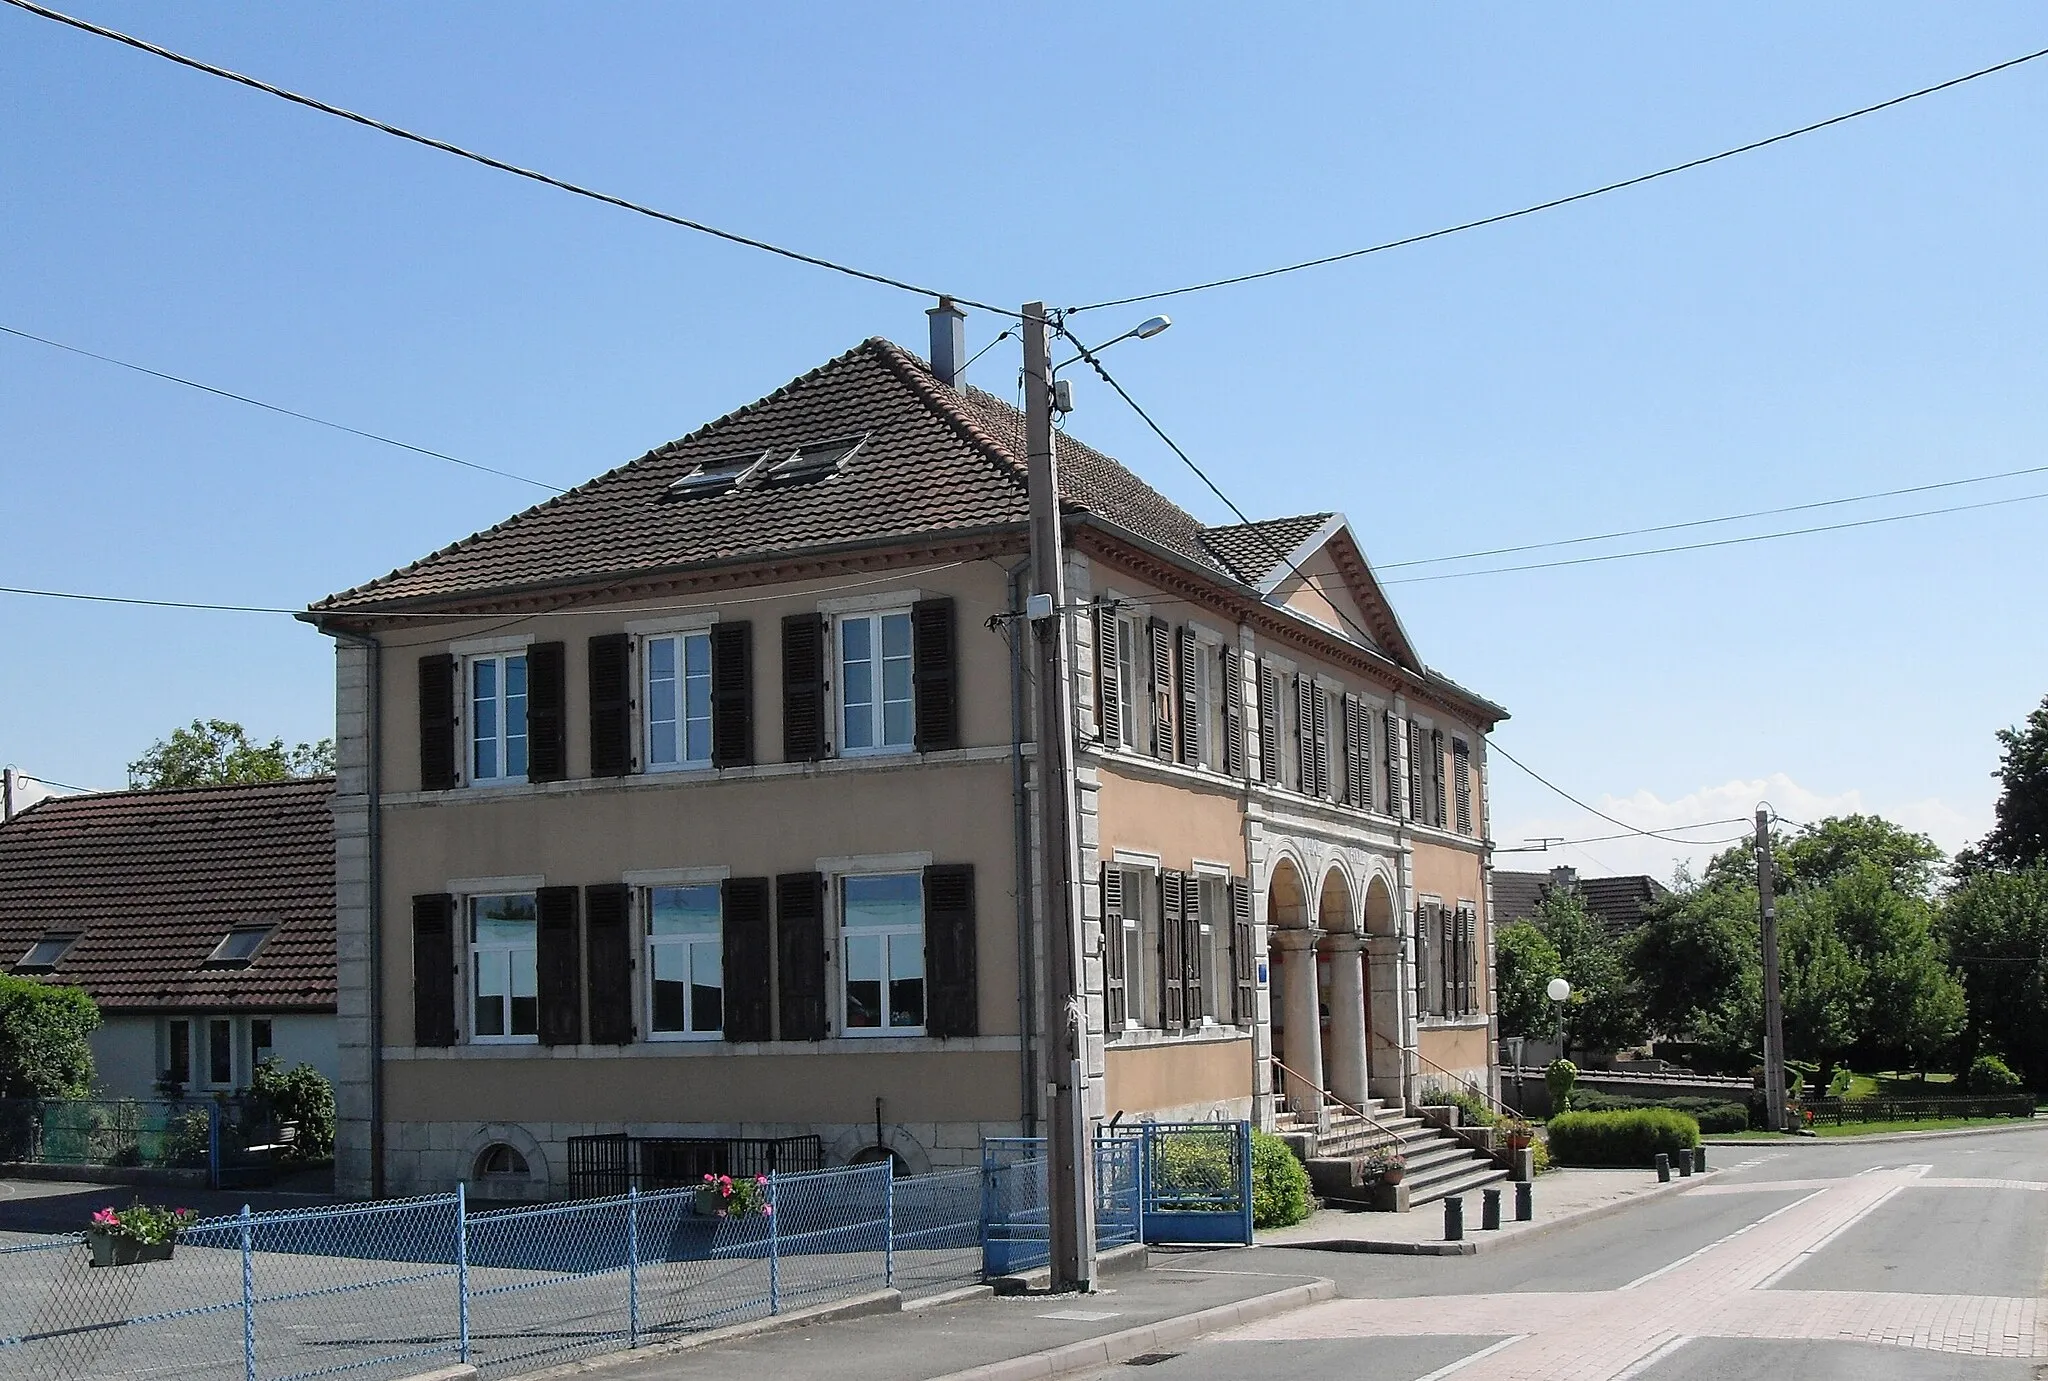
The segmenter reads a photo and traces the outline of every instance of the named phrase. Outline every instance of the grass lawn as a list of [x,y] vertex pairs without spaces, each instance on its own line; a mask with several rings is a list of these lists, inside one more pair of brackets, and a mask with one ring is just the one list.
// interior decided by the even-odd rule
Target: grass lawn
[[[1818,1126],[1813,1129],[1819,1137],[1828,1139],[1901,1132],[1926,1132],[1981,1127],[2028,1125],[2025,1119],[2000,1117],[1996,1118],[1953,1118],[1850,1123],[1839,1126]],[[1753,1141],[1775,1141],[1784,1139],[1783,1134],[1760,1131],[1747,1131],[1740,1133],[1712,1134],[1702,1139]],[[2041,1115],[2048,1115],[2048,1109],[2043,1109]]]

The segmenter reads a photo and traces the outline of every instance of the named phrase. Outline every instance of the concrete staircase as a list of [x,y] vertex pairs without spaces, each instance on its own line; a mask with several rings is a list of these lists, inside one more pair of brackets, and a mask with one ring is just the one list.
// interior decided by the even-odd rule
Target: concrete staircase
[[1509,1173],[1450,1133],[1374,1100],[1363,1107],[1370,1120],[1337,1106],[1326,1106],[1323,1128],[1319,1131],[1314,1120],[1286,1112],[1277,1117],[1275,1131],[1307,1168],[1316,1194],[1330,1206],[1373,1208],[1373,1186],[1364,1179],[1365,1160],[1387,1146],[1387,1135],[1392,1134],[1405,1161],[1410,1207],[1506,1181]]

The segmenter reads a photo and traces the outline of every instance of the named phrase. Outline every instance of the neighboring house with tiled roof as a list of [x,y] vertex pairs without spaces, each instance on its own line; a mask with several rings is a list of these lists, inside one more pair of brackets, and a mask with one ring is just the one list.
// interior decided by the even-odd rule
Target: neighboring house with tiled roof
[[111,1096],[150,1097],[166,1082],[197,1092],[245,1088],[256,1061],[309,1062],[331,1078],[336,1075],[333,779],[322,777],[253,785],[101,793],[47,798],[0,826],[0,959],[12,973],[83,988],[99,1006],[104,1023],[93,1039],[97,1085]]
[[[342,1043],[338,1177],[345,1192],[415,1192],[467,1177],[494,1194],[563,1194],[573,1138],[598,1133],[707,1137],[819,1136],[831,1160],[892,1154],[908,1168],[974,1163],[979,1136],[1038,1129],[1045,1090],[1042,911],[1031,890],[1031,672],[1016,633],[1027,578],[1028,512],[1021,414],[886,340],[871,339],[748,405],[489,529],[313,606],[303,617],[337,639],[337,825]],[[1484,733],[1506,712],[1424,665],[1339,513],[1212,528],[1065,431],[1057,439],[1069,573],[1088,947],[1091,1106],[1099,1117],[1250,1116],[1269,1126],[1324,1087],[1348,1101],[1405,1100],[1426,1064],[1481,1082],[1491,1079]]]
[[1628,934],[1643,925],[1650,907],[1671,895],[1667,888],[1648,875],[1626,875],[1606,877],[1581,877],[1573,867],[1563,865],[1546,873],[1495,870],[1493,874],[1493,901],[1497,922],[1503,925],[1533,917],[1546,894],[1559,887],[1577,890],[1584,899],[1588,913],[1601,920],[1611,934]]

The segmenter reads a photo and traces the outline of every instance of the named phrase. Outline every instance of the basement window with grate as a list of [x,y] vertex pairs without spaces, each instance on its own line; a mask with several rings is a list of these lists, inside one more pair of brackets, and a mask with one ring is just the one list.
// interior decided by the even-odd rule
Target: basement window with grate
[[53,971],[64,955],[80,937],[79,932],[50,932],[35,942],[13,968],[18,973],[45,973]]

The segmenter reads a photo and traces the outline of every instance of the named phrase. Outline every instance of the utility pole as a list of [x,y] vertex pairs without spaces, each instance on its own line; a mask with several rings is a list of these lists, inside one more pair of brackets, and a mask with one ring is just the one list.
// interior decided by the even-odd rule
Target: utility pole
[[0,776],[0,824],[10,820],[15,814],[19,775],[14,767],[8,766]]
[[1024,387],[1031,550],[1035,588],[1026,608],[1036,638],[1037,730],[1040,830],[1037,883],[1045,917],[1047,972],[1045,995],[1049,1113],[1049,1223],[1052,1289],[1092,1291],[1095,1274],[1093,1160],[1087,1107],[1085,1007],[1080,984],[1080,948],[1072,694],[1065,620],[1063,556],[1045,306],[1035,302],[1023,305]]
[[1764,1070],[1766,1110],[1771,1130],[1786,1130],[1786,1076],[1780,979],[1780,964],[1774,896],[1773,859],[1769,809],[1759,808],[1755,816],[1755,848],[1760,906],[1765,1031],[1764,1036]]

